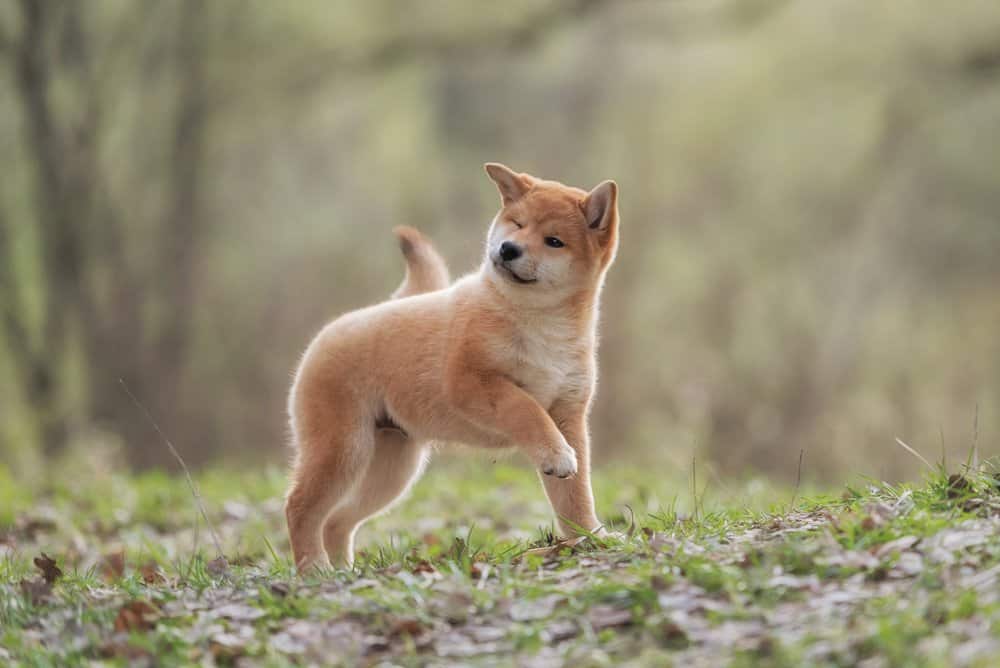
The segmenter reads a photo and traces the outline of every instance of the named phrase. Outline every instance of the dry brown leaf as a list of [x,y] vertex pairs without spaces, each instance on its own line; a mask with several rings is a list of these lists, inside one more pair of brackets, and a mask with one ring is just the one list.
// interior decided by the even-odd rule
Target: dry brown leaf
[[231,560],[227,561],[229,566],[244,567],[249,567],[255,565],[256,561],[252,556],[244,554],[239,554]]
[[125,554],[123,550],[107,554],[102,559],[100,568],[103,576],[107,580],[117,580],[123,578],[125,571]]
[[948,498],[957,498],[966,495],[970,490],[972,486],[969,480],[960,474],[951,474],[948,479],[947,494]]
[[404,636],[416,637],[420,635],[425,629],[424,625],[418,620],[414,618],[397,618],[392,624],[389,631],[389,635],[392,639]]
[[540,620],[550,617],[554,612],[557,606],[566,599],[566,597],[556,594],[530,599],[518,600],[512,604],[509,611],[509,615],[512,620],[520,622]]
[[908,550],[919,542],[920,538],[913,536],[904,536],[883,544],[874,549],[874,556],[881,558],[887,556],[895,552],[904,552]]
[[212,656],[216,659],[227,661],[234,659],[245,654],[248,645],[253,640],[253,636],[252,632],[245,632],[240,634],[234,633],[219,633],[212,637],[210,641],[210,649]]
[[32,605],[38,606],[48,601],[51,596],[52,590],[52,584],[44,579],[38,578],[29,580],[25,579],[21,580],[19,584],[22,595],[31,602]]
[[123,605],[116,618],[114,624],[115,631],[126,632],[139,630],[146,631],[153,629],[160,617],[160,610],[150,602],[142,599],[136,599]]
[[428,573],[434,573],[438,571],[428,560],[422,560],[413,567],[411,571],[413,574]]
[[678,624],[673,621],[666,621],[660,626],[660,631],[664,644],[671,649],[682,649],[687,647],[690,643],[687,633]]
[[141,577],[146,584],[163,584],[166,580],[165,575],[156,563],[152,561],[150,561],[140,566],[139,571]]
[[206,571],[214,577],[223,577],[229,573],[229,563],[224,556],[220,556],[206,563]]
[[148,659],[152,659],[152,655],[147,649],[130,644],[127,640],[116,639],[108,642],[101,646],[99,650],[101,657],[108,659],[113,659],[118,658],[125,659],[130,665],[134,664],[139,665],[140,660]]
[[57,565],[55,560],[42,552],[39,557],[35,557],[33,561],[35,565],[41,572],[42,576],[47,583],[51,585],[64,574]]
[[565,619],[553,621],[541,631],[541,636],[544,641],[550,644],[555,644],[573,638],[579,634],[579,628],[573,620]]
[[33,541],[38,533],[55,531],[56,526],[55,522],[47,518],[36,518],[24,516],[19,516],[15,522],[14,530],[29,541]]
[[538,555],[548,558],[556,557],[565,549],[573,550],[588,538],[585,536],[578,536],[573,538],[556,541],[553,545],[529,549],[522,553],[521,556]]
[[291,592],[291,588],[289,584],[284,582],[272,582],[269,586],[270,592],[276,596],[283,598],[288,596]]
[[589,611],[588,616],[591,625],[595,631],[600,631],[604,629],[627,626],[631,624],[633,619],[631,610],[618,608],[606,605],[599,605],[594,607]]

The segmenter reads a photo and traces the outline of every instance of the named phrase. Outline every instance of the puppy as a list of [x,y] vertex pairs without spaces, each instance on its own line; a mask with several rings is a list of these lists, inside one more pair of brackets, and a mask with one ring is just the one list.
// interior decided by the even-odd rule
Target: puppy
[[353,537],[362,523],[400,498],[424,469],[431,442],[455,442],[488,448],[518,447],[536,466],[563,533],[600,530],[591,489],[587,418],[596,382],[596,331],[600,290],[618,245],[617,185],[607,180],[589,192],[516,172],[492,162],[484,167],[500,191],[502,207],[489,228],[485,257],[479,270],[450,284],[446,265],[427,240],[410,227],[395,230],[407,263],[407,276],[390,301],[342,315],[325,327],[308,346],[297,371],[288,401],[295,456],[285,509],[295,563],[300,572],[310,568],[353,565]]

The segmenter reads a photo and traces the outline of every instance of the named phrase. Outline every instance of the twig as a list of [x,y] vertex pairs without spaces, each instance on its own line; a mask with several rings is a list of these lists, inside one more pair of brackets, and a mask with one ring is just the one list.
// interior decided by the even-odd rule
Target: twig
[[900,438],[896,437],[895,440],[897,444],[898,444],[911,454],[915,456],[926,465],[929,469],[933,470],[934,468],[929,462],[928,460],[921,455],[914,449],[901,440]]
[[972,471],[978,471],[979,467],[979,455],[978,451],[979,431],[979,404],[978,401],[975,405],[975,410],[973,426],[972,455]]
[[947,453],[945,437],[943,429],[943,426],[939,425],[939,429],[941,448],[941,467],[944,473],[947,474]]
[[220,541],[209,518],[201,496],[186,464],[173,444],[161,429],[145,406],[138,400],[128,387],[124,380],[120,378],[119,381],[124,391],[139,410],[143,413],[181,467],[185,475],[187,483],[197,506],[205,522],[211,536],[219,557],[224,556]]
[[692,486],[693,508],[693,516],[696,523],[699,518],[697,487],[696,466],[696,456],[692,455]]
[[798,459],[798,463],[796,481],[790,506],[790,510],[794,510],[795,505],[800,487],[804,453],[804,449],[800,449],[800,454]]
[[636,529],[636,525],[635,514],[632,508],[627,504],[624,506],[629,512],[630,516],[630,520],[628,528],[626,534],[627,538],[631,540],[634,534]]

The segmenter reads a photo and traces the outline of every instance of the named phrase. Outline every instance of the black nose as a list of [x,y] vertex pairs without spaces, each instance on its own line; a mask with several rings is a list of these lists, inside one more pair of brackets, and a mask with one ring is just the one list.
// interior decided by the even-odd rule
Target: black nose
[[522,249],[515,243],[508,241],[503,241],[499,250],[499,255],[504,262],[508,262],[519,258],[522,254]]

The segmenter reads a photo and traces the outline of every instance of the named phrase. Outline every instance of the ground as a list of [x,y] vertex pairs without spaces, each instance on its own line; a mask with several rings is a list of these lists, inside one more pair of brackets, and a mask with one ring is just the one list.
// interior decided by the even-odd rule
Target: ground
[[281,506],[283,471],[227,472],[221,467],[196,476],[206,510],[225,556],[221,558],[182,476],[89,471],[53,473],[47,489],[30,489],[0,469],[0,664],[63,666],[102,661],[112,664],[364,665],[685,666],[753,665],[1000,666],[1000,483],[987,467],[959,474],[929,471],[924,482],[908,487],[858,480],[828,496],[749,480],[737,485],[690,470],[680,479],[648,465],[644,470],[602,467],[596,479],[600,511],[620,535],[568,544],[553,543],[547,507],[531,471],[515,466],[474,460],[436,462],[410,498],[362,531],[357,568],[301,578],[290,567]]

